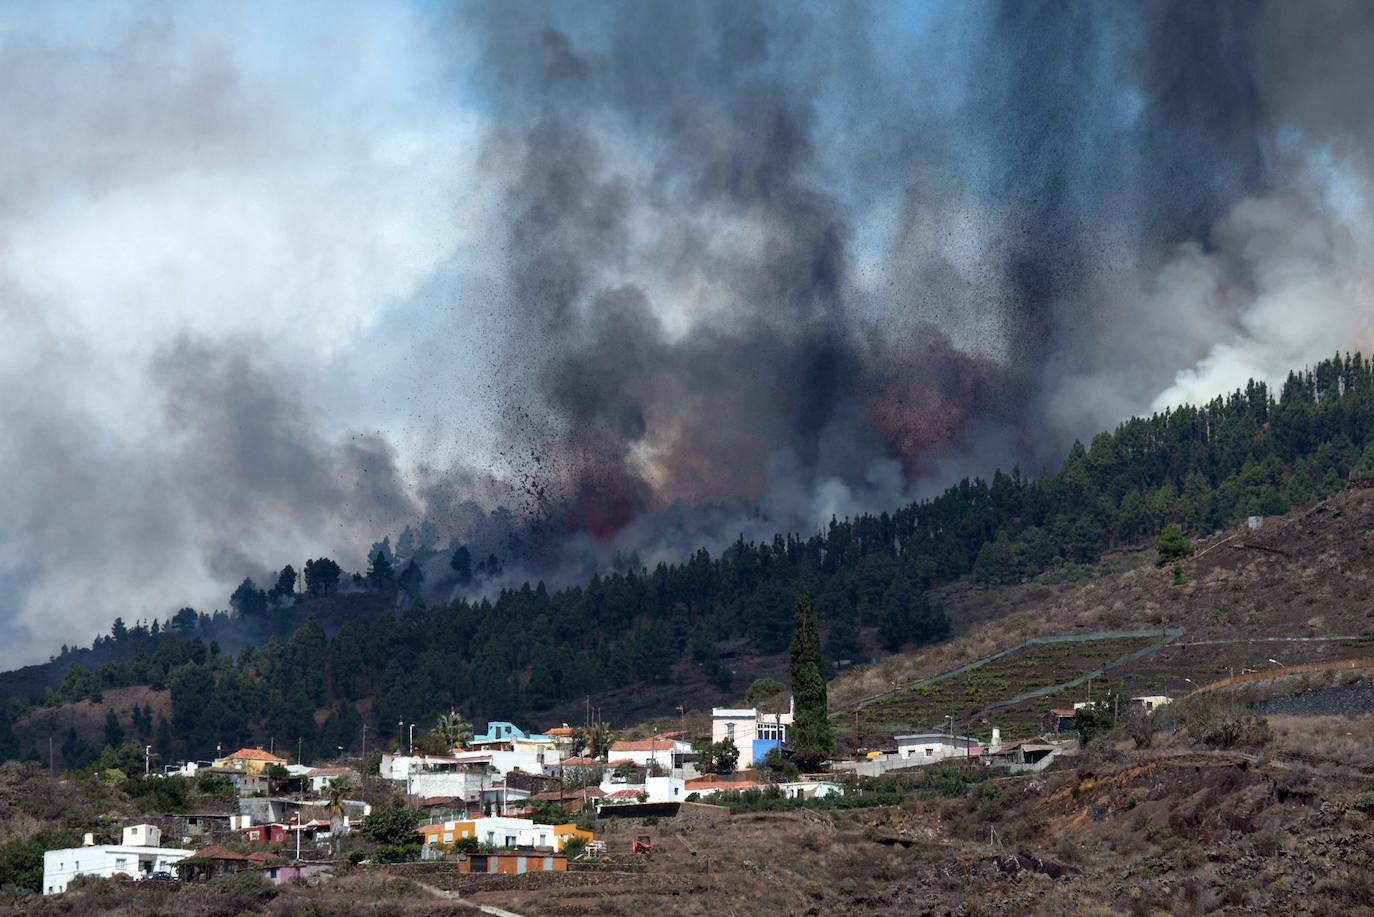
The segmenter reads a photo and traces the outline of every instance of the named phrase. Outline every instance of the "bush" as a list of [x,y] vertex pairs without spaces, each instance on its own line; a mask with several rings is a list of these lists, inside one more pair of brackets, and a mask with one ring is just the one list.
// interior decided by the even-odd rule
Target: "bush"
[[759,706],[762,702],[777,696],[785,690],[785,686],[777,680],[767,676],[764,676],[756,679],[750,686],[745,695],[745,700],[748,705],[755,707]]
[[417,844],[384,844],[378,847],[374,855],[374,860],[379,863],[400,863],[413,861],[419,858],[421,846]]
[[562,851],[569,859],[575,858],[585,852],[588,843],[586,839],[579,835],[569,836],[564,843]]
[[1082,742],[1085,746],[1094,738],[1111,730],[1116,722],[1111,706],[1105,703],[1097,702],[1078,709],[1075,714],[1074,721]]
[[140,776],[123,781],[120,785],[120,789],[135,800],[140,811],[169,813],[186,811],[191,782],[189,778],[175,777],[145,778]]
[[456,852],[467,854],[478,852],[481,848],[481,843],[476,836],[467,836],[459,838],[452,843],[452,849]]
[[1157,555],[1157,566],[1162,567],[1183,558],[1191,557],[1196,549],[1194,543],[1185,536],[1177,523],[1172,523],[1165,527],[1156,541]]
[[349,853],[347,857],[349,863],[356,866],[366,858],[366,854],[362,851],[358,850],[354,850]]
[[361,828],[363,836],[374,843],[394,846],[401,845],[418,844],[415,829],[420,817],[418,812],[402,808],[388,808],[376,810],[364,818]]
[[1185,727],[1191,739],[1207,747],[1226,749],[1237,747],[1262,747],[1273,740],[1274,733],[1265,717],[1250,713],[1238,705],[1202,698],[1190,704],[1184,714]]
[[78,846],[81,839],[72,832],[44,830],[24,839],[12,840],[0,845],[0,887],[13,886],[36,892],[42,891],[43,864],[44,854],[47,850]]
[[227,777],[216,774],[200,774],[196,779],[196,787],[199,792],[205,795],[222,795],[226,796],[233,795],[233,784]]

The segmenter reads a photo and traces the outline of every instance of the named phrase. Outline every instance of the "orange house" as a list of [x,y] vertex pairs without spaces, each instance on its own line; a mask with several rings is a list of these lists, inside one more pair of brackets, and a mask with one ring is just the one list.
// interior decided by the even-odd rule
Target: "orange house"
[[484,854],[469,854],[460,860],[458,866],[460,874],[522,874],[529,872],[567,871],[567,857],[561,854],[532,852],[528,853],[514,852],[499,852]]
[[575,823],[570,822],[553,826],[553,832],[555,839],[555,849],[561,850],[570,838],[580,837],[589,845],[595,838],[594,833],[589,830],[579,828]]
[[422,825],[415,830],[423,836],[422,843],[433,845],[450,845],[463,838],[476,836],[476,829],[473,821],[449,820]]

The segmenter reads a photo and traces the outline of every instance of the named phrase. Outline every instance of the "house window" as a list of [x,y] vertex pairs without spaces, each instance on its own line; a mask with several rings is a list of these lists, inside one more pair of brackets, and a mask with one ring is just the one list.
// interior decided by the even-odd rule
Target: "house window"
[[127,868],[127,862],[126,858],[121,857],[115,859],[115,869],[119,871],[125,871]]
[[735,723],[730,722],[726,724],[727,738],[733,741],[735,737]]
[[924,750],[927,757],[933,756],[934,750],[933,748],[928,747]]

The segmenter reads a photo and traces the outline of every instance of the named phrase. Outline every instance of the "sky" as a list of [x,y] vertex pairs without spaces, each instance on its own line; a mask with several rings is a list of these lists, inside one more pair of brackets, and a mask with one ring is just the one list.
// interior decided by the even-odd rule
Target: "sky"
[[661,559],[749,534],[810,530],[834,513],[889,508],[972,473],[1053,463],[1068,444],[1132,415],[1205,399],[1342,351],[1374,348],[1368,293],[1374,13],[1359,3],[613,3],[0,2],[0,392],[0,665],[29,664],[125,620],[222,607],[239,580],[326,554],[357,570],[374,540],[427,518],[461,541],[475,512],[506,504],[522,519],[554,518],[566,548],[515,574],[570,578],[625,549]]

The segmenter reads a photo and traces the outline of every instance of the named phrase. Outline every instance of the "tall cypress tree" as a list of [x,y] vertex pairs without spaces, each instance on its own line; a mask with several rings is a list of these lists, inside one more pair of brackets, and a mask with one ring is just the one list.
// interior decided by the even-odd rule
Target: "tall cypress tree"
[[795,711],[795,719],[793,727],[794,761],[804,769],[813,770],[830,755],[833,749],[832,729],[827,710],[827,686],[821,670],[821,647],[818,623],[807,591],[803,590],[797,597],[794,633],[791,647],[790,670]]

